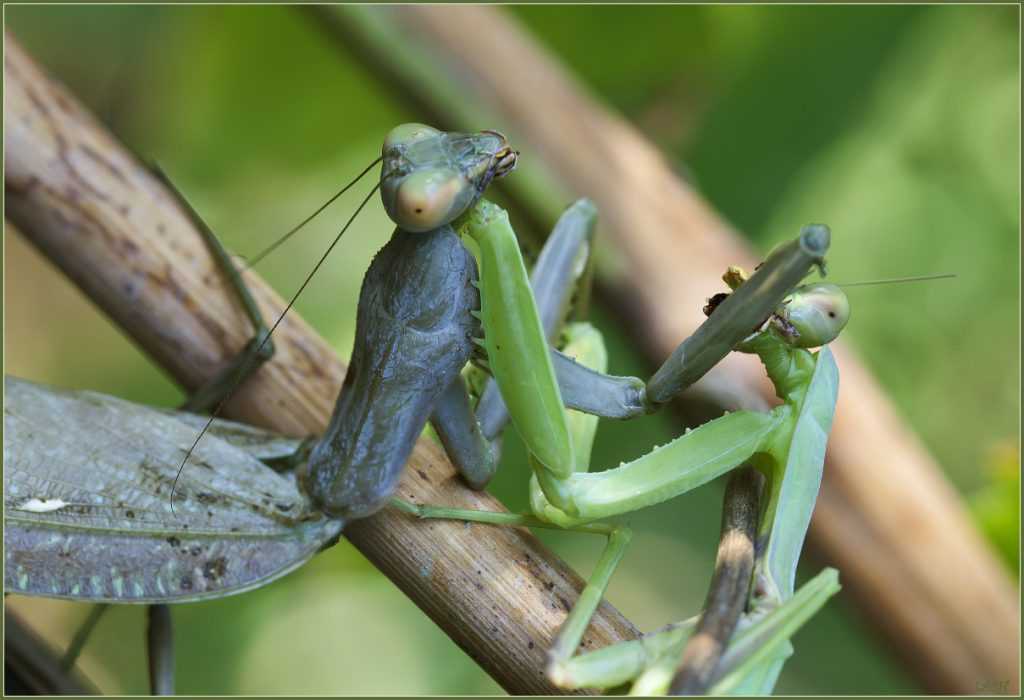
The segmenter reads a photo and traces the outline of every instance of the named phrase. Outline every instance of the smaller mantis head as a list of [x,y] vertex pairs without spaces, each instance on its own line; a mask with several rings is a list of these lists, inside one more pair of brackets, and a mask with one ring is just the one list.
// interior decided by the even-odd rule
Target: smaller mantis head
[[519,152],[511,149],[505,136],[493,131],[484,131],[474,134],[447,133],[422,124],[410,123],[395,127],[385,139],[382,151],[383,164],[380,186],[383,204],[390,218],[403,230],[421,232],[432,230],[451,222],[474,204],[494,178],[503,176],[515,168]]
[[830,343],[837,337],[846,325],[850,316],[850,303],[844,291],[836,285],[828,283],[813,283],[798,287],[783,302],[772,317],[791,346],[802,348],[812,348]]

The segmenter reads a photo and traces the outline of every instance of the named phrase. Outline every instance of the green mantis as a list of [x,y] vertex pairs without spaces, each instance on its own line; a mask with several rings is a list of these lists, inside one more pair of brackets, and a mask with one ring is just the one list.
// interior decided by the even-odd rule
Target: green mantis
[[[313,550],[328,543],[344,522],[373,513],[387,503],[420,518],[454,518],[494,524],[566,528],[608,536],[605,552],[551,649],[548,675],[562,687],[610,687],[635,678],[637,692],[665,692],[692,624],[687,622],[633,643],[577,657],[572,656],[631,536],[626,528],[597,521],[661,502],[697,487],[745,463],[765,474],[764,500],[757,531],[758,551],[748,607],[722,660],[713,691],[769,691],[787,652],[788,637],[836,590],[835,573],[826,572],[796,593],[793,575],[817,491],[838,381],[836,366],[827,348],[813,354],[807,349],[828,344],[844,327],[850,310],[841,291],[829,285],[797,286],[813,266],[822,266],[830,235],[824,226],[807,226],[798,239],[772,254],[751,278],[733,270],[726,280],[734,290],[710,310],[710,319],[677,349],[649,381],[607,375],[601,336],[580,320],[586,296],[595,208],[583,199],[565,212],[529,279],[507,213],[481,197],[491,180],[511,172],[518,155],[498,133],[447,134],[416,123],[398,127],[385,139],[380,189],[385,207],[399,228],[368,271],[360,301],[356,346],[344,388],[327,431],[298,472],[297,503],[269,498],[268,511],[310,529]],[[740,411],[714,420],[627,464],[601,472],[589,471],[589,451],[599,417],[623,419],[658,410],[733,349],[758,354],[783,403],[769,412]],[[519,515],[453,510],[391,499],[413,442],[429,420],[468,484],[481,489],[495,470],[500,432],[510,421],[531,454],[530,513]],[[172,601],[239,591],[267,581],[301,561],[285,556],[279,570],[225,587],[214,585],[229,577],[228,559],[201,552],[207,563],[224,560],[202,577],[211,587],[197,592],[198,579],[180,574],[142,578],[160,585],[135,597],[138,602]],[[31,571],[24,582],[15,577],[13,590],[85,598],[83,589],[42,590],[30,588]],[[117,599],[96,593],[107,583],[90,572],[93,599]],[[468,386],[483,384],[485,374],[494,378],[476,402]],[[36,532],[55,519],[34,507]],[[206,533],[225,516],[208,508]],[[175,536],[183,557],[192,551]]]

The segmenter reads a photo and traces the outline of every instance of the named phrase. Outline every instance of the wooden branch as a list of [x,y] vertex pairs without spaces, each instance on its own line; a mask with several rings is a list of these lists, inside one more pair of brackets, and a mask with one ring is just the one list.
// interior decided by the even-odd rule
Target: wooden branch
[[[8,33],[5,54],[5,154],[7,215],[33,242],[186,388],[193,389],[214,374],[247,340],[251,330],[196,231],[168,191],[65,90],[41,71]],[[584,582],[524,530],[445,521],[422,522],[388,509],[373,517],[350,525],[345,535],[505,689],[513,693],[557,693],[544,676],[545,654],[568,611],[563,601],[575,601]],[[228,405],[224,415],[295,436],[323,431],[346,370],[327,344],[292,312],[275,333],[277,356],[240,389]],[[504,509],[493,497],[463,487],[442,450],[424,439],[415,446],[399,495],[416,502],[489,510]],[[588,648],[637,637],[635,627],[604,601],[585,637]],[[267,319],[275,319],[285,305],[254,273],[244,275]]]
[[698,695],[707,694],[723,653],[727,647],[749,597],[755,557],[755,538],[759,508],[759,498],[762,482],[760,474],[752,467],[746,466],[733,472],[727,483],[724,496],[721,532],[713,577],[702,614],[694,634],[686,643],[677,672],[668,691],[672,695]]
[[[325,29],[388,77],[396,95],[448,118],[435,126],[461,129],[500,128],[523,153],[522,163],[533,161],[557,176],[561,190],[593,198],[600,212],[599,237],[614,244],[618,273],[601,279],[655,366],[700,323],[700,301],[721,285],[718,276],[731,264],[751,265],[756,259],[733,229],[672,171],[659,152],[629,124],[596,101],[542,48],[494,7],[411,6],[323,8]],[[1017,589],[983,540],[945,476],[850,349],[838,342],[833,346],[843,377],[822,492],[812,527],[812,539],[842,572],[845,587],[853,591],[865,612],[892,637],[923,683],[938,692],[976,693],[979,683],[1008,680],[1015,693],[1019,685],[1019,607]],[[753,359],[732,356],[692,390],[714,396],[728,409],[770,400],[771,390]],[[482,115],[497,115],[500,121],[479,124]]]

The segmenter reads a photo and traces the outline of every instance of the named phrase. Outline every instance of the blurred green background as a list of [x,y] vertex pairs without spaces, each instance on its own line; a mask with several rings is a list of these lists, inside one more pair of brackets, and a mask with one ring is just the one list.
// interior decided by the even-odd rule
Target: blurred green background
[[[956,271],[955,281],[850,290],[855,313],[847,334],[955,483],[974,503],[978,517],[1015,573],[1019,543],[1019,41],[1017,8],[992,6],[642,6],[519,6],[506,8],[602,99],[640,127],[714,206],[765,251],[809,221],[827,221],[836,233],[830,272],[839,281]],[[395,102],[373,74],[325,40],[306,16],[284,7],[7,6],[7,26],[38,61],[64,82],[125,142],[159,162],[233,251],[252,254],[287,229],[375,157],[390,126],[423,118]],[[345,542],[296,574],[250,595],[176,608],[179,693],[493,693],[500,689]],[[180,392],[17,236],[5,235],[5,371],[61,386],[91,388],[150,403],[176,405]],[[692,614],[702,603],[717,540],[721,485],[717,484],[630,517],[635,540],[611,586],[609,599],[645,631]],[[795,638],[796,650],[777,687],[785,693],[903,693],[920,691],[889,646],[870,631],[853,604],[840,595]],[[378,204],[369,208],[297,307],[346,356],[352,345],[355,301],[362,273],[392,230]],[[101,624],[82,665],[106,692],[144,692],[143,609],[119,606]],[[260,266],[283,295],[295,290],[327,238],[361,195],[352,192],[307,234]],[[601,426],[593,460],[600,466],[630,459],[681,431],[672,415]],[[13,602],[62,647],[87,607],[63,602],[21,599]],[[613,372],[646,375],[651,371],[612,317],[598,308],[595,321],[607,333]],[[505,469],[492,488],[512,509],[526,505],[522,450],[509,439]],[[595,560],[601,544],[576,535],[545,535],[559,553],[585,573]]]

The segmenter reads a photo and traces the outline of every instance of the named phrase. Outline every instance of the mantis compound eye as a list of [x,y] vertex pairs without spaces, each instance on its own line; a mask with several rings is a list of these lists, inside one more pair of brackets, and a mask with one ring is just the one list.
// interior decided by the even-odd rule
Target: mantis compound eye
[[816,283],[799,287],[784,303],[779,315],[793,327],[799,334],[791,343],[797,347],[812,348],[827,344],[836,338],[847,324],[850,314],[850,306],[846,294],[836,285],[825,283]]
[[383,203],[388,215],[401,229],[411,232],[423,232],[436,229],[452,221],[472,205],[494,178],[503,176],[515,167],[518,155],[500,133],[487,131],[471,134],[441,132],[423,124],[406,124],[394,128],[388,135],[383,146],[380,190]]
[[382,151],[385,153],[390,149],[400,146],[407,146],[419,141],[438,136],[441,132],[434,128],[427,125],[416,123],[409,123],[396,126],[389,132],[384,141]]
[[451,169],[428,169],[414,172],[396,183],[388,183],[382,186],[382,197],[389,216],[404,230],[412,232],[422,232],[435,229],[451,221],[460,214],[472,203],[475,192],[463,176]]

